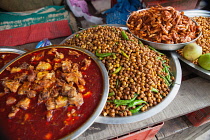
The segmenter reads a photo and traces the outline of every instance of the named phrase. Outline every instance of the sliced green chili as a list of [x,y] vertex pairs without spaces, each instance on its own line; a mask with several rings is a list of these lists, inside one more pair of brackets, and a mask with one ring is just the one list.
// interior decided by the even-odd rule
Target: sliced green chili
[[142,41],[139,40],[138,42],[139,44],[143,44]]
[[100,60],[103,60],[103,57],[99,57]]
[[161,60],[162,59],[159,55],[157,58],[157,60]]
[[162,63],[165,63],[166,61],[167,60],[162,60]]
[[154,88],[152,88],[151,91],[154,92],[158,93],[158,89]]
[[100,57],[104,57],[111,56],[113,54],[111,53],[98,53],[98,49],[96,52],[96,56]]
[[116,73],[120,72],[120,71],[122,68],[122,66],[118,67],[112,74],[116,74]]
[[115,53],[112,53],[113,57],[113,59],[116,59],[117,58]]
[[160,54],[161,55],[166,55],[158,51],[154,48],[150,46],[148,46],[150,49]]
[[123,38],[126,40],[130,40],[129,39],[126,33],[124,32],[126,31],[122,31],[121,33]]
[[140,110],[144,105],[141,105],[139,106],[134,109],[130,110],[131,113],[134,114],[139,112]]
[[108,96],[112,96],[116,94],[114,92],[110,92],[108,95]]
[[121,54],[127,58],[128,60],[129,58],[129,57],[125,52],[121,50]]
[[116,79],[116,87],[117,89],[120,83],[120,80],[118,79]]
[[113,102],[117,105],[127,105],[136,99],[137,95],[135,95],[132,99],[128,100],[119,100],[115,99]]
[[168,74],[168,75],[165,76],[166,79],[170,82],[171,82],[171,76],[172,74],[169,69],[171,67],[164,64],[162,64],[164,68],[163,69],[164,72]]
[[163,76],[158,74],[161,78],[165,80],[165,82],[169,87],[171,84],[168,80],[168,79]]
[[143,100],[135,100],[131,102],[130,102],[128,106],[128,108],[131,107],[144,103],[145,104],[147,104],[147,102]]

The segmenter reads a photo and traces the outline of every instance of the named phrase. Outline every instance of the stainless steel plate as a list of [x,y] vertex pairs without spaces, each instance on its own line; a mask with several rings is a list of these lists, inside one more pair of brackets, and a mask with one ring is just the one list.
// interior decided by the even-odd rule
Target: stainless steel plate
[[[99,116],[95,121],[95,122],[107,124],[122,124],[131,123],[144,120],[160,112],[161,111],[170,104],[177,94],[181,84],[182,72],[180,64],[178,59],[174,53],[170,52],[166,52],[168,57],[170,60],[170,66],[173,74],[175,78],[175,80],[172,87],[170,92],[162,102],[145,112],[140,113],[132,116],[122,117],[109,117]],[[127,28],[125,25],[113,24],[109,24],[105,26],[113,26],[120,27],[125,30],[127,30]],[[68,37],[59,44],[62,44],[66,42],[66,41],[74,36],[74,34],[72,34],[72,35]]]
[[131,123],[144,120],[148,118],[153,116],[161,111],[171,103],[177,94],[181,84],[182,72],[180,64],[178,59],[174,53],[172,52],[171,52],[167,55],[170,60],[170,65],[172,72],[175,77],[175,81],[174,82],[170,92],[162,102],[161,102],[157,105],[148,110],[149,111],[142,112],[138,114],[132,116],[122,117],[107,117],[99,116],[96,120],[96,122],[100,123],[109,124],[122,124]]
[[101,111],[102,111],[107,99],[109,90],[109,85],[108,74],[106,69],[102,62],[92,53],[91,52],[79,47],[61,46],[46,46],[48,47],[44,47],[37,49],[36,49],[30,52],[28,52],[24,54],[19,56],[13,60],[8,63],[1,71],[0,69],[0,74],[8,67],[19,60],[21,58],[27,55],[29,55],[34,52],[46,49],[53,48],[68,48],[70,49],[79,51],[87,55],[95,61],[95,62],[98,66],[101,71],[101,72],[103,79],[103,92],[101,98],[97,107],[93,113],[92,111],[92,115],[87,119],[88,120],[77,129],[73,132],[72,132],[63,138],[61,139],[64,140],[74,139],[76,138],[80,135],[92,125],[97,117],[100,115]]
[[[174,54],[189,67],[191,68],[190,70],[200,76],[206,79],[209,79],[210,81],[210,71],[206,70],[202,68],[198,65],[196,65],[193,63],[187,60],[183,57],[177,53]],[[210,11],[202,10],[188,10],[184,11],[184,14],[190,17],[196,17],[201,16],[206,17],[210,17]]]
[[17,49],[11,48],[0,48],[0,52],[8,53],[12,53],[21,54],[25,53],[25,51]]

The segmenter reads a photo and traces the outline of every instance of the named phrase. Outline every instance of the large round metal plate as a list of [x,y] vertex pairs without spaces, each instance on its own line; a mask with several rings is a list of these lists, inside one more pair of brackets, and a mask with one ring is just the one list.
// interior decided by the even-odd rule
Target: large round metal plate
[[131,123],[144,120],[148,118],[153,116],[161,111],[171,103],[177,94],[181,84],[181,80],[182,72],[180,64],[178,59],[174,53],[170,53],[169,52],[168,57],[170,60],[170,65],[173,75],[174,73],[175,79],[175,80],[172,87],[170,92],[162,102],[161,102],[157,105],[148,110],[149,111],[142,112],[138,114],[132,116],[122,117],[107,117],[99,116],[96,120],[96,122],[100,123],[111,124],[122,124]]
[[[33,50],[33,51],[25,53],[25,54],[19,56],[15,59],[11,61],[6,65],[9,66],[16,62],[21,58],[32,53],[42,50],[52,48],[68,48],[72,50],[76,50],[85,54],[92,58],[92,59],[98,66],[101,71],[101,72],[103,79],[103,91],[101,94],[101,98],[97,107],[89,118],[77,129],[72,132],[71,132],[66,136],[61,139],[65,140],[74,139],[78,137],[80,135],[86,130],[94,123],[96,119],[100,114],[103,109],[104,106],[106,102],[108,96],[109,88],[108,74],[106,69],[102,62],[93,54],[90,52],[84,49],[78,47],[62,46],[47,46],[49,47],[44,47],[37,49]],[[0,75],[6,68],[5,66],[0,72]]]
[[[181,84],[182,72],[180,64],[178,59],[175,54],[170,52],[166,52],[168,57],[170,60],[170,66],[175,79],[170,92],[162,102],[152,108],[147,111],[131,116],[123,117],[109,117],[99,116],[96,120],[96,122],[100,123],[109,124],[122,124],[131,123],[139,121],[144,120],[160,112],[172,102],[178,92],[179,89]],[[109,24],[105,26],[113,26],[120,27],[125,30],[127,30],[127,28],[125,25],[113,24]],[[68,37],[64,40],[60,43],[62,44],[65,43],[68,39],[72,38],[76,33]]]

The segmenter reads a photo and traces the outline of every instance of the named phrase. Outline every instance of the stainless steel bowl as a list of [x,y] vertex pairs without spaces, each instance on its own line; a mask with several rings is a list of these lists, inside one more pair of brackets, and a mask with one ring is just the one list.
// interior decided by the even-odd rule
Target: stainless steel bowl
[[103,108],[105,105],[108,95],[109,90],[109,86],[108,73],[105,67],[101,61],[92,53],[82,48],[78,47],[65,46],[61,46],[57,45],[59,46],[52,46],[44,47],[31,51],[19,56],[13,60],[8,63],[0,72],[0,74],[8,67],[19,60],[21,58],[27,55],[30,55],[31,53],[46,49],[53,48],[67,48],[71,49],[76,50],[83,53],[87,55],[95,61],[95,62],[98,66],[101,72],[103,79],[103,91],[101,94],[101,98],[97,107],[93,113],[92,111],[92,115],[88,118],[86,122],[84,123],[77,129],[72,132],[69,132],[69,134],[61,139],[65,140],[74,139],[78,137],[80,135],[86,130],[94,123],[96,119],[100,114],[102,112]]
[[181,85],[182,73],[181,67],[178,59],[174,53],[172,52],[168,52],[167,55],[170,61],[170,64],[171,70],[175,78],[175,79],[172,85],[171,90],[167,96],[166,95],[165,99],[155,106],[148,110],[144,112],[139,113],[132,116],[120,117],[109,117],[99,116],[96,120],[96,122],[100,123],[109,124],[118,124],[135,123],[133,122],[141,121],[153,116],[161,111],[169,105],[173,100],[176,96]]
[[[20,55],[25,53],[25,51],[13,48],[0,48],[0,53],[4,53],[15,54],[19,54]],[[1,68],[0,66],[0,72],[4,67]],[[11,61],[11,60],[10,59],[10,61]]]
[[[201,30],[198,36],[196,36],[198,37],[188,42],[175,44],[171,44],[159,43],[146,40],[140,38],[132,33],[129,29],[128,27],[129,32],[134,35],[134,36],[140,40],[145,44],[149,45],[156,49],[160,50],[164,50],[171,51],[177,50],[182,48],[186,45],[190,43],[191,43],[195,42],[201,35],[202,33]],[[143,9],[141,10],[136,11],[139,12],[144,10],[148,10],[147,9]],[[128,18],[126,22],[127,23],[129,19],[132,14],[128,17]],[[197,25],[198,25],[197,22],[196,23],[193,19],[192,21]]]
[[[139,113],[132,116],[120,117],[109,117],[107,116],[105,117],[101,115],[96,119],[96,122],[100,123],[109,124],[124,124],[131,123],[144,120],[160,112],[172,102],[178,92],[179,89],[181,84],[182,72],[180,64],[178,59],[175,54],[174,54],[171,52],[166,52],[168,57],[170,61],[170,64],[171,70],[175,78],[175,79],[172,85],[173,85],[170,92],[162,102],[148,110],[144,112]],[[108,24],[105,26],[114,26],[122,28],[123,30],[127,30],[127,27],[122,25],[116,24]],[[65,42],[71,38],[73,38],[76,33],[71,35],[62,41],[60,44],[64,44]]]

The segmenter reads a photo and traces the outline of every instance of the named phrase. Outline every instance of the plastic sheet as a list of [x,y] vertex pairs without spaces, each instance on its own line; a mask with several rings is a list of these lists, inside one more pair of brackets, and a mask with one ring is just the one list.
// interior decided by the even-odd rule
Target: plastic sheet
[[130,15],[131,12],[136,11],[141,8],[141,4],[142,5],[139,0],[117,0],[117,4],[116,4],[110,9],[104,12],[105,15],[106,13],[106,23],[109,24],[121,24],[125,25],[126,23],[126,22],[128,15]]

